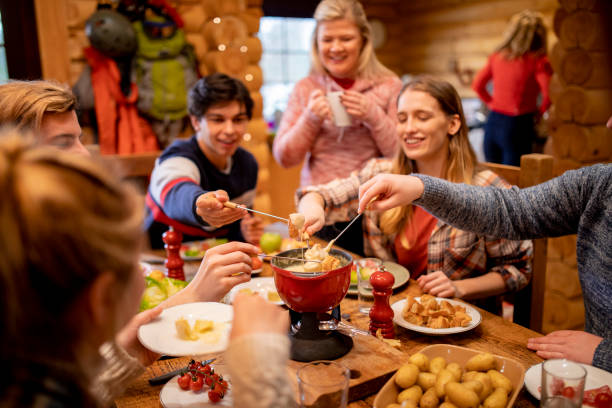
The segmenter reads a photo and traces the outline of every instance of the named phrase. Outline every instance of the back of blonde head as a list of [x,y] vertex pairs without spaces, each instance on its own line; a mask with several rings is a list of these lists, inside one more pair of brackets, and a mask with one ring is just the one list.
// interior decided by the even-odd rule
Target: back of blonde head
[[546,28],[544,24],[542,14],[528,10],[525,10],[512,17],[504,34],[504,38],[501,44],[497,47],[496,51],[500,52],[504,52],[509,59],[515,59],[529,52],[533,52],[537,54],[546,54],[547,50]]
[[[34,147],[23,133],[12,129],[4,129],[0,135],[0,188],[4,192],[0,203],[0,222],[2,229],[0,236],[0,321],[4,332],[0,339],[0,359],[18,372],[31,362],[62,370],[81,380],[86,376],[81,372],[76,351],[88,327],[75,327],[87,320],[82,310],[76,306],[88,287],[103,271],[114,274],[118,283],[116,296],[122,296],[122,290],[134,276],[142,226],[142,201],[107,168],[87,157],[63,152],[47,147]],[[21,380],[14,378],[15,384]]]
[[46,81],[11,81],[0,86],[0,105],[2,108],[0,111],[0,125],[12,125],[20,129],[35,130],[39,129],[45,113],[61,113],[70,111],[76,108],[76,98],[72,93],[69,88],[54,82]]
[[355,0],[322,0],[318,5],[314,13],[314,18],[316,21],[316,26],[312,36],[311,59],[311,72],[319,74],[327,73],[319,57],[319,52],[317,40],[317,35],[319,27],[322,22],[330,21],[340,19],[348,19],[355,23],[361,34],[363,42],[362,48],[358,62],[357,77],[372,79],[397,75],[380,63],[375,55],[372,43],[372,31],[362,6],[360,2]]

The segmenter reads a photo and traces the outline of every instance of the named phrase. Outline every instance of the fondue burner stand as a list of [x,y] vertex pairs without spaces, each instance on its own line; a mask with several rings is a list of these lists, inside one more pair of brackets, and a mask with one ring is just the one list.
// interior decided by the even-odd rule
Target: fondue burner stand
[[[300,313],[290,310],[291,320],[292,324],[289,336],[291,343],[291,359],[295,361],[306,362],[318,360],[334,360],[343,356],[349,352],[353,346],[353,340],[348,336],[341,333],[337,330],[321,330],[319,327],[321,313],[309,312]],[[332,316],[340,321],[340,307],[338,306],[332,312]]]
[[[281,258],[272,258],[271,263],[274,274],[275,285],[280,297],[291,311],[292,327],[289,335],[291,342],[291,357],[293,361],[308,362],[316,360],[331,360],[339,358],[349,352],[353,346],[352,339],[336,330],[321,330],[319,326],[321,319],[319,317],[325,316],[328,311],[333,310],[332,315],[340,322],[339,304],[346,294],[350,284],[350,273],[353,262],[351,255],[341,250],[333,248],[329,253],[342,261],[342,267],[319,274],[306,276],[284,269],[295,263]],[[301,249],[292,249],[278,254],[279,257],[297,258],[301,256]]]

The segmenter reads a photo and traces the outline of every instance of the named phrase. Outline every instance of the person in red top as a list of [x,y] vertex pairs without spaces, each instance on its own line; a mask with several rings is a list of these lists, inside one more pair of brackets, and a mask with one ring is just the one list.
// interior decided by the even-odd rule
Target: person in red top
[[[494,53],[490,56],[486,65],[475,77],[472,87],[491,110],[485,129],[484,152],[487,161],[511,165],[520,165],[520,155],[532,153],[532,143],[536,136],[535,124],[550,105],[548,86],[553,72],[546,54],[546,30],[540,14],[526,10],[512,17],[504,40]],[[488,93],[487,86],[492,80],[493,86],[493,94]],[[537,104],[540,93],[542,97],[539,108]]]
[[[502,311],[500,294],[521,289],[528,283],[531,276],[532,241],[517,241],[501,240],[460,230],[438,219],[421,207],[408,205],[382,213],[365,211],[362,218],[361,233],[365,255],[399,263],[409,269],[411,278],[416,279],[423,292],[442,297],[455,297],[467,299],[488,310],[497,313]],[[395,136],[401,148],[393,159],[373,158],[360,170],[343,179],[336,179],[326,184],[302,187],[297,191],[298,211],[305,216],[304,228],[311,235],[330,223],[350,220],[357,215],[358,194],[360,185],[380,174],[402,174],[421,173],[472,185],[491,185],[501,188],[511,187],[496,174],[480,167],[468,138],[468,132],[459,96],[450,83],[433,77],[423,76],[414,78],[401,90],[397,105],[397,126]]]

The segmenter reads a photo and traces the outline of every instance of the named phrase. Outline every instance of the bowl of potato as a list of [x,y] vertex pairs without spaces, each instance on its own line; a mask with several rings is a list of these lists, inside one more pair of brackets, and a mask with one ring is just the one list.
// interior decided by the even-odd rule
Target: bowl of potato
[[419,352],[411,356],[408,360],[381,389],[374,400],[374,408],[469,408],[473,407],[498,408],[512,407],[515,400],[523,384],[525,371],[521,364],[512,359],[462,347],[444,344],[439,344],[426,347]]

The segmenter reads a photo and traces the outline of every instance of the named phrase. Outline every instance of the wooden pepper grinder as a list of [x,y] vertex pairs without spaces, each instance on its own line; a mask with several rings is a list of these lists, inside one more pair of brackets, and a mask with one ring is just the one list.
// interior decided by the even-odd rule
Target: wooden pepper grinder
[[395,280],[393,275],[384,268],[382,265],[377,272],[372,273],[370,280],[373,290],[374,303],[369,313],[370,321],[369,329],[371,334],[376,336],[376,332],[380,329],[383,337],[389,339],[394,339],[394,328],[393,321],[394,313],[389,303],[389,299],[392,293],[392,287]]
[[165,244],[166,254],[165,266],[168,272],[168,277],[184,281],[185,277],[183,268],[184,262],[180,256],[180,250],[182,242],[182,233],[173,229],[172,227],[162,235],[162,239]]

